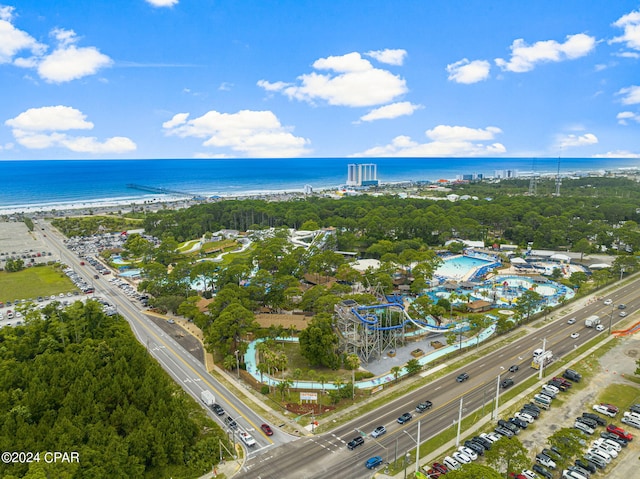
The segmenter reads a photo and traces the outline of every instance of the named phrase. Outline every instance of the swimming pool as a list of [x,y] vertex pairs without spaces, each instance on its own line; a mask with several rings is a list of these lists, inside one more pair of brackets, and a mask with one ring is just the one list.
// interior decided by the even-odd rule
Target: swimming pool
[[434,275],[443,277],[449,279],[461,280],[466,278],[473,271],[484,266],[489,266],[496,261],[493,261],[465,255],[460,255],[444,259],[442,264],[435,270]]
[[141,274],[141,270],[137,269],[129,269],[118,274],[119,276],[124,277],[139,277]]

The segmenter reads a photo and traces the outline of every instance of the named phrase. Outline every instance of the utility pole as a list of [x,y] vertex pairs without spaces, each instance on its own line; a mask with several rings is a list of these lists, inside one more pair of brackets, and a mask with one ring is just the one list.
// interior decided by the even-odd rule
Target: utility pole
[[543,338],[543,341],[542,354],[540,357],[541,359],[539,373],[538,379],[542,381],[544,366],[545,360],[544,358],[546,350],[546,338]]
[[417,478],[418,475],[419,469],[419,455],[420,437],[420,433],[421,421],[419,421],[418,424],[417,436],[416,453],[416,468],[415,472]]
[[496,387],[495,406],[493,415],[494,415],[493,419],[496,420],[498,419],[499,400],[499,396],[500,378],[501,374],[499,372],[497,379]]
[[462,413],[463,407],[463,397],[461,397],[460,401],[459,412],[458,423],[456,441],[456,447],[458,447],[460,442],[461,424]]

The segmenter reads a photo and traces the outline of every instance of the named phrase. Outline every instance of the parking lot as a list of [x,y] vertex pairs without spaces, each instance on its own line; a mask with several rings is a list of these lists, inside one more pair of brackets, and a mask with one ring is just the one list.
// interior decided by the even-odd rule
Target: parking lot
[[59,255],[56,251],[51,251],[41,236],[37,231],[30,232],[25,223],[17,221],[0,221],[0,269],[4,269],[7,259],[22,259],[26,267],[41,263],[46,263],[50,261],[58,261]]

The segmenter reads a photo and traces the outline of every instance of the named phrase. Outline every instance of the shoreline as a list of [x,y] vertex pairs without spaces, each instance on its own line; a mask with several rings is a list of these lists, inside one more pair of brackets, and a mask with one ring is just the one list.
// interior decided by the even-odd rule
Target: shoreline
[[[260,199],[275,200],[285,200],[294,197],[317,195],[337,194],[341,191],[360,191],[356,188],[341,184],[313,187],[311,193],[306,193],[306,186],[296,188],[251,190],[221,193],[216,191],[199,193],[195,196],[184,196],[167,193],[158,193],[135,196],[81,199],[65,201],[28,204],[6,205],[0,205],[0,216],[31,215],[38,217],[54,215],[63,216],[69,213],[84,211],[88,214],[105,213],[127,208],[155,211],[161,208],[184,208],[199,204],[224,200]],[[563,172],[560,176],[564,178],[579,176],[595,176],[599,177],[612,176],[628,176],[638,179],[640,168],[635,166],[620,166],[615,168],[603,169],[596,171],[592,169]],[[379,182],[378,188],[384,189],[406,186],[415,185],[415,181],[407,180]],[[526,179],[531,177],[532,172],[520,171],[518,176],[504,179]],[[534,174],[539,177],[552,177],[556,174],[539,171]],[[499,177],[486,177],[483,179],[489,181],[500,179]],[[456,178],[445,180],[449,182],[460,181]],[[431,181],[431,185],[438,185],[437,181]]]

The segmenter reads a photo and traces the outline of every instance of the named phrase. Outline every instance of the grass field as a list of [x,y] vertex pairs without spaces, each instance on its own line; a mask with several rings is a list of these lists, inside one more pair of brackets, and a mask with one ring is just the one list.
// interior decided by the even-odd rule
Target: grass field
[[4,302],[19,299],[37,298],[39,296],[52,295],[75,290],[75,286],[65,274],[49,266],[42,267],[32,267],[19,272],[10,273],[4,272],[0,272],[0,301]]

